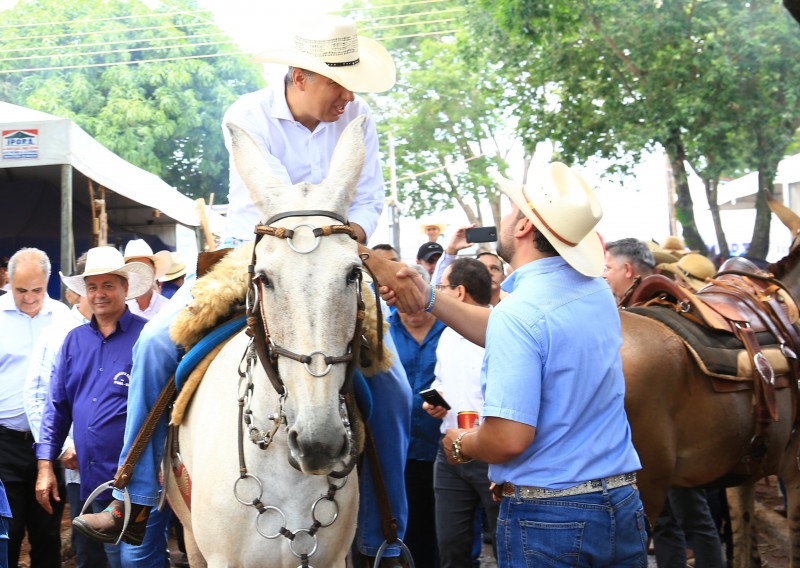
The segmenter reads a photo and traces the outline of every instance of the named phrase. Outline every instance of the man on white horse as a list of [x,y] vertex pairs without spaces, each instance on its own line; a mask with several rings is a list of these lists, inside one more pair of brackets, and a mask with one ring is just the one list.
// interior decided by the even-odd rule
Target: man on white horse
[[[358,116],[366,115],[366,159],[348,216],[360,244],[360,252],[371,252],[363,246],[376,227],[383,205],[385,188],[379,160],[377,134],[368,105],[353,92],[381,92],[393,87],[396,69],[389,53],[375,41],[356,35],[355,24],[344,18],[325,16],[306,20],[303,30],[296,33],[293,48],[263,53],[258,60],[289,65],[283,88],[267,88],[242,96],[227,111],[223,120],[223,131],[229,152],[232,144],[226,124],[233,123],[245,129],[261,148],[272,169],[288,186],[303,181],[319,184],[328,174],[334,148],[346,126]],[[162,387],[178,365],[178,349],[169,337],[169,328],[176,315],[189,300],[191,280],[176,293],[169,306],[147,326],[135,348],[125,440],[120,462],[124,459]],[[411,390],[404,375],[391,372],[368,382],[375,402],[382,401],[388,411],[376,408],[371,423],[376,438],[381,441],[381,469],[391,473],[385,477],[393,513],[398,521],[398,537],[404,534],[407,509],[402,471],[406,457],[410,419]],[[127,487],[134,505],[149,508],[158,504],[159,496],[158,474],[168,418],[162,417],[146,449],[142,454]],[[231,159],[228,221],[223,246],[235,246],[253,239],[253,230],[261,217]],[[380,530],[381,521],[371,484],[363,483],[362,504],[359,513],[359,549],[364,555],[374,556],[384,538]],[[117,513],[123,509],[122,492],[114,491],[115,499],[104,513],[76,517],[75,525],[86,534],[119,535],[123,527]],[[398,266],[374,255],[366,261],[381,280],[393,278]],[[399,548],[389,548],[383,556],[394,557],[400,554]]]

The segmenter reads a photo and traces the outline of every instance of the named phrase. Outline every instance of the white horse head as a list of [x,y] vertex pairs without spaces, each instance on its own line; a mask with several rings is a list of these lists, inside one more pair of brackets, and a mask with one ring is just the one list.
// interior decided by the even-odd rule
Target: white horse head
[[[334,152],[328,177],[321,184],[301,183],[289,186],[273,172],[257,145],[247,133],[235,125],[230,125],[235,163],[265,224],[274,217],[290,213],[269,223],[273,227],[294,230],[291,240],[264,236],[255,247],[255,275],[264,281],[262,309],[273,346],[300,355],[312,355],[311,361],[306,364],[285,356],[279,356],[277,368],[286,391],[285,413],[289,430],[287,436],[292,465],[309,474],[327,474],[350,455],[351,443],[341,412],[340,395],[346,376],[347,362],[325,364],[325,356],[338,357],[346,355],[355,329],[357,310],[356,300],[362,262],[359,256],[356,242],[347,233],[320,237],[313,235],[313,228],[341,224],[334,216],[345,219],[353,199],[365,156],[364,133],[364,117],[359,117],[345,129]],[[331,212],[332,217],[319,212]],[[272,389],[268,383],[263,388]]]

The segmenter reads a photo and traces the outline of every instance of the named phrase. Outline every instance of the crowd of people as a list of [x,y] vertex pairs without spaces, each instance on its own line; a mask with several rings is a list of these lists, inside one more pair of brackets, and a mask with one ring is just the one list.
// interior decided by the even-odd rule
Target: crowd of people
[[[617,309],[639,280],[658,271],[696,286],[712,274],[702,255],[628,239],[603,244],[595,228],[603,212],[591,189],[576,171],[556,162],[536,173],[525,187],[497,175],[497,184],[513,205],[498,227],[498,247],[473,247],[463,226],[448,236],[444,224],[428,223],[414,263],[405,265],[392,245],[365,246],[376,227],[385,197],[375,123],[367,103],[354,93],[387,91],[395,82],[394,62],[382,46],[357,34],[351,21],[330,16],[310,20],[292,49],[265,53],[262,60],[288,65],[284,84],[244,95],[227,110],[224,120],[248,130],[283,183],[320,182],[328,175],[335,145],[346,125],[365,115],[366,160],[348,216],[366,263],[380,283],[390,325],[386,340],[396,359],[394,367],[368,383],[375,406],[370,423],[380,446],[380,459],[399,536],[411,550],[416,566],[459,568],[477,565],[481,543],[488,537],[500,567],[529,565],[646,566],[647,533],[635,475],[640,465],[623,405],[625,388],[620,353],[622,337]],[[133,239],[123,249],[96,246],[80,257],[72,274],[60,274],[71,308],[47,295],[51,260],[39,249],[23,248],[0,263],[0,524],[0,568],[18,566],[23,536],[28,535],[31,568],[48,568],[61,565],[60,521],[67,498],[73,518],[73,547],[80,567],[165,567],[170,511],[156,509],[161,493],[159,474],[168,418],[162,416],[129,481],[130,520],[124,532],[125,505],[121,491],[108,489],[91,503],[91,512],[78,515],[92,491],[114,477],[162,388],[179,363],[180,349],[169,336],[169,326],[190,298],[194,274],[177,252],[153,251],[144,239]],[[673,490],[653,535],[658,566],[685,565],[687,540],[704,566],[721,566],[721,547],[702,490]],[[358,535],[352,551],[362,559],[356,565],[371,566],[384,539],[375,491],[367,469],[361,475]],[[225,248],[248,242],[260,216],[232,160]],[[399,542],[390,544],[380,565],[393,568],[408,565]],[[424,402],[420,393],[433,387],[447,404]],[[352,55],[324,48],[327,44],[353,50]],[[230,133],[222,127],[230,151]]]

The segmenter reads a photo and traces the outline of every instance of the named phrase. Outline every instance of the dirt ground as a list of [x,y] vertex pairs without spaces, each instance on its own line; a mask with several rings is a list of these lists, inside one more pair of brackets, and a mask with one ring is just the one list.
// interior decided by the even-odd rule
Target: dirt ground
[[[770,568],[789,568],[789,549],[788,526],[785,518],[774,511],[775,507],[783,503],[778,493],[774,478],[769,478],[759,482],[756,487],[756,506],[755,513],[759,535],[760,549],[764,566]],[[62,568],[76,568],[75,559],[71,549],[70,538],[71,529],[68,504],[62,522]],[[482,568],[492,568],[496,567],[490,548],[485,546],[480,560]],[[20,568],[29,568],[28,545],[25,540],[19,564]],[[177,551],[177,544],[174,538],[170,542],[170,550],[175,558]],[[651,555],[651,565],[655,567],[655,563]]]

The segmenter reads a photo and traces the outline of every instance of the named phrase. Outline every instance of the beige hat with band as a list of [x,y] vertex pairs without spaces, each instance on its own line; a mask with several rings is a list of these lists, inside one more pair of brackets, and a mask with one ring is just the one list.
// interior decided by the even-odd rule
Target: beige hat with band
[[394,62],[388,51],[375,40],[357,35],[355,22],[346,18],[329,15],[321,15],[304,19],[299,29],[295,31],[292,48],[272,49],[256,55],[255,60],[261,62],[282,64],[307,70],[327,77],[350,91],[364,93],[376,93],[389,90],[394,86],[396,78],[396,70]]
[[114,274],[124,277],[128,282],[128,290],[126,299],[132,299],[142,295],[152,288],[154,275],[153,270],[146,264],[139,262],[132,262],[126,263],[122,255],[116,248],[108,246],[91,248],[87,253],[85,268],[83,273],[71,276],[66,276],[59,272],[62,282],[70,289],[81,296],[86,296],[86,290],[85,277],[106,274]]
[[603,274],[605,263],[603,242],[594,228],[602,217],[602,209],[596,196],[585,180],[574,170],[560,162],[553,162],[541,170],[530,173],[527,187],[496,174],[492,174],[501,190],[511,199],[565,260],[569,264],[584,275],[598,277]]

